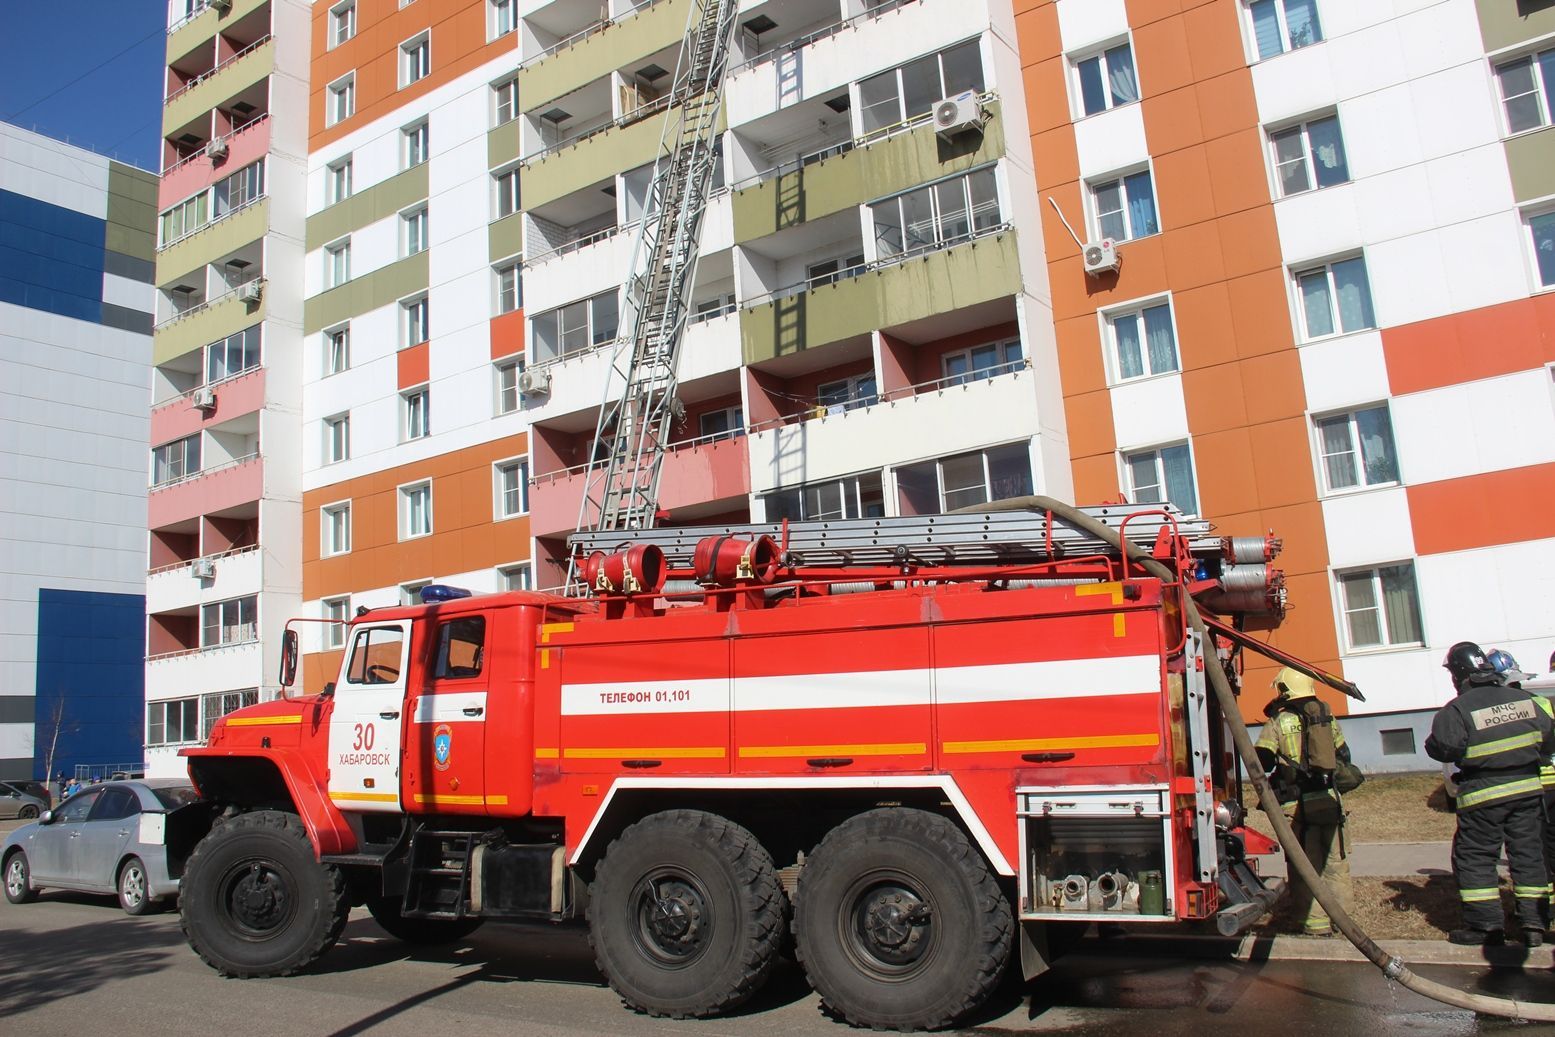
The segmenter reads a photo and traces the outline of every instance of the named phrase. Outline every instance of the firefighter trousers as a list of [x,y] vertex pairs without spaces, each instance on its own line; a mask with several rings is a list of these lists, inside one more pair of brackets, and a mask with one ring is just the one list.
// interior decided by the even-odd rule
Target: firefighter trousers
[[1544,857],[1544,806],[1542,796],[1527,796],[1458,812],[1452,851],[1453,870],[1459,889],[1464,924],[1468,928],[1483,931],[1501,930],[1504,924],[1497,868],[1503,845],[1510,865],[1518,926],[1524,929],[1544,929],[1544,909],[1550,893]]
[[[1555,823],[1550,822],[1555,816],[1555,787],[1546,786],[1544,793],[1544,828],[1543,851],[1547,874],[1551,881],[1555,883]],[[1546,912],[1546,923],[1555,920],[1555,895],[1551,895]]]
[[[1311,823],[1302,816],[1304,812],[1287,805],[1286,815],[1309,861],[1322,880],[1328,884],[1347,912],[1351,910],[1353,895],[1349,863],[1343,851],[1342,822]],[[1298,880],[1290,883],[1292,916],[1300,922],[1306,935],[1325,935],[1333,931],[1330,917],[1305,884]]]

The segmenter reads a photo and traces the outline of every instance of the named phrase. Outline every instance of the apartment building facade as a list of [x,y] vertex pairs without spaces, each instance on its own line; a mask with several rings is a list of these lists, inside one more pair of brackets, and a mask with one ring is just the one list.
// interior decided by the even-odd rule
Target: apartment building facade
[[[1555,639],[1555,604],[1541,578],[1555,555],[1550,479],[1555,450],[1551,363],[1555,358],[1555,167],[1549,105],[1555,82],[1555,11],[1488,0],[1361,4],[1317,0],[1244,0],[1145,6],[1116,0],[1063,0],[1016,4],[1039,189],[1091,240],[1113,238],[1122,261],[1118,271],[1091,277],[1051,208],[1043,213],[1076,490],[1082,499],[1164,495],[1234,534],[1282,533],[1292,611],[1272,640],[1352,678],[1368,693],[1345,727],[1361,755],[1379,765],[1418,766],[1431,711],[1453,694],[1439,664],[1448,645],[1466,638],[1511,650],[1529,670],[1542,670]],[[1251,713],[1270,674],[1249,668]]]

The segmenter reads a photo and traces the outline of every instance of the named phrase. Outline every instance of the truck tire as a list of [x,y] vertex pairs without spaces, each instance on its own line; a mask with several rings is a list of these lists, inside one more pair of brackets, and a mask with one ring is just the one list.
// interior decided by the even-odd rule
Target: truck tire
[[7,901],[12,904],[24,904],[35,900],[37,894],[30,881],[30,865],[24,851],[18,849],[5,859],[3,872],[4,890]]
[[798,880],[794,921],[798,959],[826,1007],[853,1025],[904,1030],[936,1029],[952,1025],[982,1004],[998,984],[1010,954],[1013,930],[1012,910],[984,860],[958,828],[944,817],[916,809],[875,809],[836,826],[808,858]]
[[406,917],[400,913],[400,897],[375,897],[368,899],[366,905],[375,922],[391,936],[409,944],[421,946],[436,946],[455,942],[471,934],[481,926],[483,920],[479,918],[437,919]]
[[181,926],[192,948],[209,965],[225,977],[250,978],[292,975],[309,965],[333,945],[343,929],[350,909],[344,878],[339,869],[317,861],[302,821],[292,813],[267,810],[239,815],[214,827],[189,856],[181,886]]
[[600,971],[629,1007],[649,1015],[681,1019],[707,1017],[742,1003],[765,984],[777,960],[784,927],[782,897],[771,856],[749,831],[713,814],[688,809],[657,813],[633,824],[608,846],[591,888],[588,915],[591,942]]

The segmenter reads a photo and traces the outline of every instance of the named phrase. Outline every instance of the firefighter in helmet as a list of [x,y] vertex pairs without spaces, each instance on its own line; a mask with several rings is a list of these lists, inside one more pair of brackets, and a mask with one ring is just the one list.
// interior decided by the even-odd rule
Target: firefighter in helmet
[[[1550,823],[1555,814],[1555,759],[1546,755],[1540,761],[1540,776],[1545,806],[1544,821],[1543,855],[1548,877],[1555,880],[1555,824]],[[1510,688],[1522,690],[1524,681],[1532,679],[1533,675],[1523,672],[1510,652],[1500,649],[1491,649],[1487,655],[1487,660]],[[1541,694],[1532,694],[1533,700],[1540,709],[1555,720],[1555,710],[1549,698]],[[1551,897],[1547,903],[1545,920],[1548,927],[1555,907],[1555,897]]]
[[[1350,753],[1339,724],[1317,696],[1313,679],[1306,674],[1286,666],[1275,677],[1276,698],[1264,708],[1268,719],[1255,746],[1260,764],[1269,773],[1285,813],[1313,868],[1335,891],[1346,911],[1352,900],[1350,873],[1343,842],[1343,810],[1332,781],[1336,762],[1350,763]],[[1305,884],[1292,883],[1293,904],[1306,936],[1332,936],[1332,922]]]
[[1545,907],[1550,894],[1543,852],[1544,825],[1543,790],[1539,767],[1555,750],[1555,728],[1550,715],[1527,691],[1509,686],[1478,645],[1461,641],[1450,649],[1443,664],[1451,676],[1458,695],[1437,712],[1425,749],[1433,759],[1457,764],[1457,828],[1453,842],[1453,867],[1462,906],[1463,927],[1449,934],[1450,942],[1473,945],[1499,942],[1505,938],[1497,866],[1504,844],[1511,871],[1518,924],[1529,947],[1543,943]]

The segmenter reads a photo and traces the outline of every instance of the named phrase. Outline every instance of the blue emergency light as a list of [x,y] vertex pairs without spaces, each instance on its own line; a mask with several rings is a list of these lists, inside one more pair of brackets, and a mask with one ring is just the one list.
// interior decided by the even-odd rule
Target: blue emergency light
[[420,597],[423,604],[433,604],[470,597],[472,592],[467,589],[447,585],[433,584],[422,588],[420,592]]

